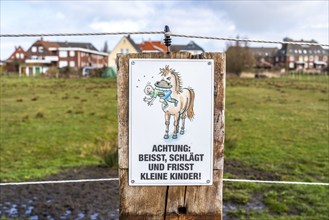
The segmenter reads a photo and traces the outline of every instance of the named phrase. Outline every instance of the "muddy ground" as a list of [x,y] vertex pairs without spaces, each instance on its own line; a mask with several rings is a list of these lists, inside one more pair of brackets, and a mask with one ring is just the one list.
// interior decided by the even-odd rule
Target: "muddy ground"
[[[28,219],[32,220],[51,219],[57,220],[58,219],[104,219],[111,220],[118,219],[119,213],[119,188],[118,181],[107,181],[103,182],[69,183],[61,184],[27,185],[17,186],[0,186],[0,219]],[[45,180],[59,180],[82,179],[119,177],[117,171],[103,166],[97,166],[93,167],[86,167],[70,169],[48,178]],[[266,175],[263,171],[258,171],[236,161],[227,161],[225,164],[225,171],[237,175],[241,178],[251,178],[260,177],[257,179],[279,179],[273,172]],[[224,219],[232,219],[227,216],[227,212],[239,209],[241,205],[230,202],[224,202],[223,207],[223,215]],[[252,210],[261,210],[266,209],[265,205],[259,201],[253,201],[244,208]]]
[[[61,184],[28,185],[18,186],[2,186],[0,189],[1,200],[0,201],[0,216],[12,219],[16,218],[21,219],[29,219],[33,220],[50,219],[118,219],[119,197],[119,189],[118,181],[108,181],[104,182],[69,183]],[[98,166],[94,167],[87,167],[71,169],[48,178],[45,180],[59,180],[82,179],[119,177],[117,171],[103,166]]]

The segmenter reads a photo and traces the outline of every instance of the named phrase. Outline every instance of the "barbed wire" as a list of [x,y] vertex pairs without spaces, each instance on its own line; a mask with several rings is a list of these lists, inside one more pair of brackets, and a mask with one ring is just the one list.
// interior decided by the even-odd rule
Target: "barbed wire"
[[298,45],[323,46],[328,47],[329,45],[329,44],[325,44],[313,42],[295,41],[283,41],[265,40],[247,39],[233,38],[217,37],[201,36],[189,35],[175,34],[171,34],[171,36],[178,37],[190,38],[207,39],[214,40],[233,41],[247,42],[254,43],[260,43],[279,44],[285,44]]
[[329,47],[329,44],[325,44],[321,43],[304,41],[285,41],[263,40],[251,39],[231,38],[223,37],[207,36],[189,35],[170,33],[162,31],[146,31],[144,32],[110,32],[88,33],[51,33],[29,34],[0,34],[0,37],[6,38],[21,37],[41,37],[76,36],[92,36],[115,35],[141,35],[146,34],[144,35],[159,34],[166,34],[175,37],[189,38],[202,39],[216,40],[229,41],[246,42],[255,43],[280,44],[303,45],[316,46],[320,46]]
[[45,34],[47,33],[37,34],[0,34],[0,37],[42,37],[62,36],[93,36],[112,35],[130,35],[149,34],[164,34],[164,32],[162,31],[152,31],[148,32],[110,32],[92,33],[51,33]]
[[[65,180],[45,181],[23,182],[16,182],[0,183],[0,186],[11,186],[28,185],[32,185],[51,184],[72,183],[79,183],[92,182],[113,181],[117,181],[120,179],[118,178],[103,178],[99,179],[89,179],[69,180]],[[302,182],[282,181],[277,181],[257,180],[237,179],[223,179],[224,182],[235,182],[256,183],[275,184],[279,184],[300,185],[312,185],[325,186],[329,186],[329,183],[311,182]]]

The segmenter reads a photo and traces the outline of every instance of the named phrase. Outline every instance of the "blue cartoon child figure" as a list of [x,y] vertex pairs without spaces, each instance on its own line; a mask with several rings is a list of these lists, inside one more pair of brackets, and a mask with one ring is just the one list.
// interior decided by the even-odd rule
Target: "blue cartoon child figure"
[[168,102],[173,103],[174,103],[175,107],[177,106],[178,102],[179,101],[171,97],[172,92],[169,88],[171,87],[165,88],[161,88],[156,86],[158,85],[155,85],[155,89],[149,82],[144,89],[144,93],[150,98],[146,97],[144,97],[144,101],[148,103],[148,105],[152,105],[154,101],[158,96],[160,99],[159,101],[164,104],[164,108],[166,108],[169,106]]

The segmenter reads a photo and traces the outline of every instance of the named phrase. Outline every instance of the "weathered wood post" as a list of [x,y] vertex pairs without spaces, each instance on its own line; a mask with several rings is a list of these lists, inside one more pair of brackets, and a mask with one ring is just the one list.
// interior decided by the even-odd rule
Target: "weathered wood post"
[[[204,53],[196,56],[185,52],[178,52],[169,54],[157,53],[127,54],[119,58],[118,63],[117,89],[118,93],[118,142],[119,164],[120,194],[120,219],[222,219],[222,189],[224,142],[224,111],[225,89],[225,53]],[[169,88],[173,85],[165,85],[164,80],[171,80],[170,77],[165,78],[165,64],[159,75],[159,67],[155,73],[152,69],[154,65],[143,67],[145,71],[135,72],[131,65],[135,64],[132,60],[133,59],[139,64],[136,59],[147,59],[148,61],[166,59],[181,60],[182,62],[206,60],[213,70],[212,89],[204,88],[204,91],[211,91],[210,97],[206,97],[200,90],[196,90],[196,85],[188,85],[188,74],[181,69],[173,68],[181,74],[183,87],[190,86],[194,89],[196,104],[203,99],[211,100],[205,106],[205,111],[210,113],[212,132],[208,135],[214,139],[209,141],[210,145],[194,146],[190,139],[201,139],[208,134],[200,132],[191,134],[193,125],[203,116],[201,111],[197,112],[195,107],[195,120],[191,122],[187,120],[185,129],[181,120],[187,116],[180,115],[178,125],[174,123],[174,112],[169,123],[165,114],[165,109],[181,106],[184,98],[176,96],[174,91],[168,99],[155,96],[155,100],[151,100],[151,94],[146,91],[146,82],[152,87],[163,84]],[[139,146],[135,139],[150,141],[155,136],[153,131],[147,131],[147,122],[140,123],[139,118],[146,117],[155,123],[151,127],[155,130],[160,129],[161,143],[156,142],[149,146]],[[213,149],[207,160],[207,151],[203,156],[197,149]],[[202,174],[202,165],[207,171],[208,167],[203,165],[211,163],[211,176],[206,172]],[[199,155],[198,162],[189,161],[185,156],[195,156]],[[162,114],[161,119],[156,119],[147,114]],[[173,150],[170,146],[181,146],[183,152]],[[181,136],[173,127],[183,126]],[[148,112],[139,111],[138,106],[145,106]],[[134,131],[135,126],[142,126],[144,131]],[[199,79],[198,86],[204,84],[208,84]],[[172,67],[177,63],[169,63],[168,69]],[[141,74],[136,77],[129,77],[130,74]],[[165,133],[165,126],[169,126],[169,132]],[[179,172],[183,174],[180,178],[176,178]],[[187,138],[185,143],[180,142],[183,138]],[[151,168],[152,163],[160,166]],[[206,106],[213,106],[211,111]],[[169,137],[162,136],[169,133]],[[194,129],[205,129],[201,127]],[[143,95],[138,98],[138,94]],[[177,133],[178,137],[173,137]],[[172,171],[177,169],[181,171]]]

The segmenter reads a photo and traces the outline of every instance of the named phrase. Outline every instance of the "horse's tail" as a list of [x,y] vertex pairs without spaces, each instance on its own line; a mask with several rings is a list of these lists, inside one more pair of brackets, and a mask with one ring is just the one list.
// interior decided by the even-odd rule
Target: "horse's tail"
[[188,90],[190,93],[190,100],[189,105],[187,111],[187,116],[189,120],[192,120],[193,119],[195,114],[194,115],[194,111],[193,106],[194,108],[195,93],[193,89],[191,88],[188,89]]

